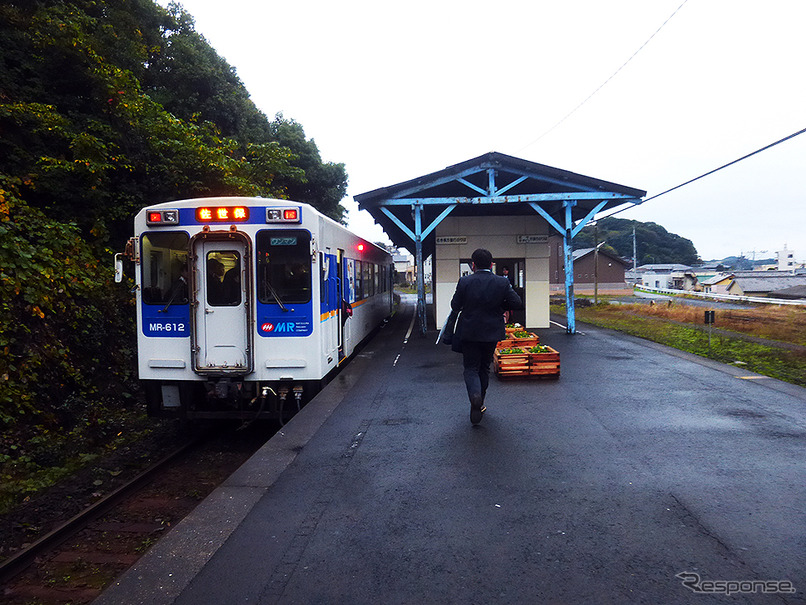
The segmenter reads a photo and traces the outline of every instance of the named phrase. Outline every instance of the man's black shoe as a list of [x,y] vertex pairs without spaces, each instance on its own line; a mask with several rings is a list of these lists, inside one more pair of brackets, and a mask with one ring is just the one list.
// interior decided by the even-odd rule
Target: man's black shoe
[[476,425],[481,422],[483,413],[483,408],[482,399],[481,395],[475,395],[471,397],[471,410],[470,417],[472,425]]

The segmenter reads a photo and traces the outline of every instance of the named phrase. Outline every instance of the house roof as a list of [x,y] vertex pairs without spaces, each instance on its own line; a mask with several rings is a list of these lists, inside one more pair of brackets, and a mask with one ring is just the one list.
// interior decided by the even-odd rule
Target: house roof
[[[572,254],[574,262],[594,252],[595,248],[584,248],[582,249],[574,250]],[[631,266],[631,263],[628,262],[619,257],[608,252],[600,249],[598,255],[603,256],[616,261],[627,267]]]
[[757,278],[762,278],[764,279],[776,277],[792,277],[793,273],[790,271],[766,270],[764,271],[736,271],[732,272],[738,277]]
[[426,258],[435,249],[435,229],[428,230],[428,226],[438,224],[449,212],[454,216],[532,216],[537,212],[529,204],[537,204],[554,220],[561,225],[565,224],[563,201],[576,200],[571,212],[574,222],[584,218],[601,203],[605,202],[600,212],[630,203],[634,204],[646,195],[645,191],[582,175],[495,152],[491,152],[413,179],[353,196],[361,210],[367,210],[398,247],[406,247],[414,254],[415,245],[410,234],[415,232],[415,219],[412,215],[412,203],[422,204],[423,253]]
[[758,292],[769,293],[798,286],[806,286],[806,276],[796,276],[792,275],[786,276],[755,276],[751,277],[745,276],[735,275],[735,280],[744,292]]
[[720,273],[709,278],[702,281],[701,283],[704,285],[714,285],[722,282],[728,279],[733,279],[733,273]]
[[806,285],[800,285],[773,291],[769,294],[770,297],[786,299],[806,299]]
[[663,273],[668,273],[680,271],[687,271],[693,268],[689,266],[680,264],[645,264],[637,267],[636,271],[640,273],[646,272]]

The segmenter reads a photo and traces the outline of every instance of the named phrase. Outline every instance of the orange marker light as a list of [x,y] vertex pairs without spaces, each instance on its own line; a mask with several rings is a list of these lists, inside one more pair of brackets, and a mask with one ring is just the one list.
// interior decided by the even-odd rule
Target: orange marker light
[[153,223],[157,223],[162,222],[162,217],[160,212],[150,212],[148,217],[148,221]]
[[360,252],[363,252],[365,247],[363,243],[359,243],[357,246],[357,250]]
[[297,209],[285,209],[283,213],[283,218],[286,220],[297,220],[298,217],[297,213]]

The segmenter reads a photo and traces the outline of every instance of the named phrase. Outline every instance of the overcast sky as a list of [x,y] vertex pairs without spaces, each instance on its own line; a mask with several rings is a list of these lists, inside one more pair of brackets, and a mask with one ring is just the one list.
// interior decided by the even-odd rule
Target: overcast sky
[[[493,150],[646,191],[650,197],[806,127],[806,35],[806,3],[802,0],[565,0],[429,1],[386,2],[375,0],[183,0],[182,5],[194,17],[197,31],[235,68],[257,106],[271,118],[278,112],[301,123],[326,160],[345,163],[349,177],[347,206],[351,228],[374,242],[386,238],[366,212],[359,212],[351,196],[420,176]],[[806,260],[806,133],[703,180],[617,215],[622,218],[655,222],[692,241],[704,260],[736,255],[769,257],[786,245],[800,261]],[[560,125],[546,133],[613,75],[612,79]],[[682,3],[682,8],[652,37]]]

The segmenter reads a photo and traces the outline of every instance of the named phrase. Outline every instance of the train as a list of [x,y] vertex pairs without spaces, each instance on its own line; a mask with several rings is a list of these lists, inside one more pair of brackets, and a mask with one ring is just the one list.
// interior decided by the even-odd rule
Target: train
[[358,346],[392,315],[394,262],[388,251],[360,237],[307,204],[286,200],[252,197],[213,197],[160,203],[143,208],[134,219],[134,235],[115,259],[116,281],[123,281],[124,258],[134,262],[137,321],[138,374],[143,386],[149,415],[193,420],[286,418],[300,409],[353,354]]

